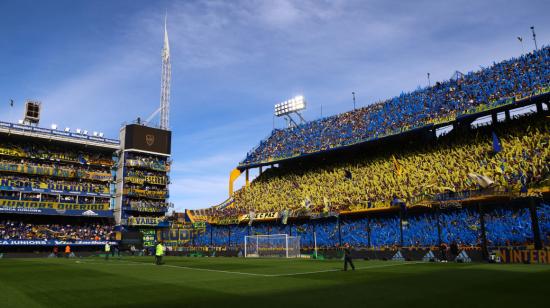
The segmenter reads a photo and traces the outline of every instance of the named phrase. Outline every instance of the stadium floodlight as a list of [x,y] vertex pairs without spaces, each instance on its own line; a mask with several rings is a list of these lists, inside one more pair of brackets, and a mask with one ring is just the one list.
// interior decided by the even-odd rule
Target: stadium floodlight
[[22,124],[25,122],[22,120],[18,120],[18,124]]
[[98,132],[94,131],[93,134],[94,137],[97,137],[98,136]]
[[66,132],[70,132],[70,129],[71,128],[67,127],[63,130]]
[[81,134],[81,129],[79,128],[77,128],[76,131],[77,134]]
[[304,96],[300,95],[295,97],[281,103],[275,105],[275,115],[279,117],[282,116],[292,113],[301,111],[305,109],[306,107],[306,102]]
[[98,136],[99,134],[99,137],[103,138],[104,134],[103,132],[99,132]]
[[51,127],[52,130],[56,130],[58,126],[56,125],[58,124],[52,124]]
[[306,123],[300,112],[301,111],[306,109],[306,103],[305,99],[303,95],[300,95],[295,97],[281,103],[276,104],[274,108],[275,110],[274,115],[278,117],[282,117],[284,116],[288,123],[289,127],[298,126],[297,122],[293,118],[291,115],[293,114],[298,117],[297,121],[301,123]]
[[88,135],[88,131],[86,130],[84,130],[83,133],[83,135]]

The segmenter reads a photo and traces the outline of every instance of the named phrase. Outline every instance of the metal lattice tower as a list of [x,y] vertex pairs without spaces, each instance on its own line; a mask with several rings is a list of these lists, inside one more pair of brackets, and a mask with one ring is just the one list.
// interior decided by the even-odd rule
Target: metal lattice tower
[[161,89],[160,112],[161,112],[160,119],[160,128],[167,130],[169,129],[170,98],[171,73],[170,50],[166,23],[166,19],[165,17],[164,38],[164,43],[162,53],[162,66]]

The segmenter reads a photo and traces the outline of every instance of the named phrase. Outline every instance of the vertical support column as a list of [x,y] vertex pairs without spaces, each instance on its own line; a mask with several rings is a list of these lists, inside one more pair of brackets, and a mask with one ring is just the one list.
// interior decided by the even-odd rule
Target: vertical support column
[[404,214],[402,208],[400,210],[400,245],[402,248],[404,243],[403,230],[403,216]]
[[542,107],[542,103],[540,100],[536,102],[536,112],[540,114],[542,114],[544,111]]
[[231,229],[229,225],[227,225],[228,231],[228,247],[232,246],[231,245]]
[[210,225],[210,245],[213,246],[213,225]]
[[195,247],[195,240],[196,232],[194,226],[192,230],[191,228],[191,242],[193,247]]
[[371,218],[369,215],[367,218],[367,237],[368,247],[372,247],[371,240],[371,233],[370,222]]
[[533,197],[530,197],[529,204],[529,209],[531,217],[532,223],[532,229],[535,249],[538,250],[542,249],[542,241],[540,232],[540,228],[539,224],[538,217],[536,210],[539,204],[538,200]]
[[259,168],[259,174],[260,176],[263,172],[263,168],[261,165]]
[[491,124],[492,126],[496,126],[498,123],[498,119],[496,111],[495,113],[494,111],[491,115],[492,122]]
[[245,185],[247,188],[250,184],[249,179],[249,169],[246,169],[245,174]]
[[511,120],[510,111],[511,110],[505,110],[505,121],[508,122]]
[[482,255],[484,260],[488,260],[489,252],[488,254],[487,241],[486,232],[484,216],[484,210],[482,206],[478,203],[477,208],[478,206],[478,210],[480,217],[481,236],[482,242]]
[[437,224],[438,240],[438,247],[441,247],[442,241],[441,223],[440,216],[440,207],[436,205],[434,215],[435,215]]
[[342,241],[341,228],[341,224],[340,217],[338,214],[337,219],[338,234],[338,238],[339,246],[342,246],[343,245]]

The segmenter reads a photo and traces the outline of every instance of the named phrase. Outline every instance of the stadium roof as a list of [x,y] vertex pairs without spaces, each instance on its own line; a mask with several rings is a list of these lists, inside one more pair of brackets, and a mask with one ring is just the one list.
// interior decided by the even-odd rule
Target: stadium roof
[[119,140],[112,139],[94,136],[89,136],[85,134],[81,134],[45,128],[34,126],[4,122],[0,121],[0,133],[10,135],[35,138],[50,141],[55,141],[80,145],[97,147],[106,149],[117,150],[120,148],[120,144]]

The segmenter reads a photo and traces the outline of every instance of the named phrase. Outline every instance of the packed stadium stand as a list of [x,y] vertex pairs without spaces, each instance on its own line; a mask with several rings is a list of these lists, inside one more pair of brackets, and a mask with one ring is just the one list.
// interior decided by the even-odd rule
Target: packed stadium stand
[[[68,245],[73,247],[72,252],[88,252],[102,249],[106,242],[114,242],[115,226],[111,202],[114,174],[112,169],[116,162],[114,158],[115,150],[118,146],[113,141],[102,138],[88,142],[84,137],[72,137],[64,131],[63,135],[55,136],[48,130],[32,126],[15,126],[10,123],[8,132],[2,132],[0,146],[0,253],[14,254],[28,252],[51,252],[56,247],[61,251]],[[29,132],[34,129],[37,133]]]
[[524,97],[548,87],[550,80],[550,46],[513,59],[494,64],[490,67],[443,82],[437,82],[434,86],[408,93],[352,111],[306,123],[295,128],[274,130],[268,138],[260,143],[258,147],[251,151],[241,164],[248,165],[291,157],[347,145],[400,132],[453,117],[469,111],[487,107],[494,107],[507,104],[512,97]]
[[270,136],[248,154],[238,167],[241,172],[254,168],[260,168],[259,176],[235,192],[222,204],[207,209],[186,211],[191,222],[205,224],[191,229],[184,241],[190,247],[223,247],[229,251],[241,251],[245,235],[287,234],[300,236],[303,250],[322,249],[329,251],[348,243],[359,250],[380,252],[399,249],[428,249],[457,246],[487,259],[489,250],[498,247],[540,247],[550,244],[548,195],[550,191],[550,123],[549,119],[550,75],[550,47],[545,47],[540,50],[463,75],[458,73],[452,79],[352,111],[288,128],[274,130]]

